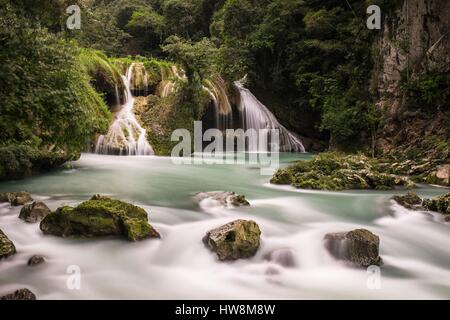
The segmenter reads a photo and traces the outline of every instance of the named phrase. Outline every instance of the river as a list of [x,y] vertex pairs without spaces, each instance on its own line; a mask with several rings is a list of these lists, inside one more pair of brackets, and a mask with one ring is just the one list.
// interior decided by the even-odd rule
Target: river
[[[34,198],[43,201],[53,210],[64,204],[75,205],[97,193],[111,196],[143,207],[149,214],[150,223],[161,233],[162,239],[133,243],[113,238],[78,240],[44,236],[39,229],[39,224],[26,224],[18,218],[20,208],[12,208],[7,204],[0,204],[0,227],[15,244],[18,251],[16,255],[0,262],[0,295],[26,286],[37,295],[38,299],[394,299],[398,298],[421,299],[450,299],[450,236],[449,225],[442,222],[439,217],[410,212],[394,204],[390,199],[392,195],[404,193],[400,190],[389,192],[381,191],[320,192],[296,190],[290,187],[276,187],[268,185],[269,177],[260,175],[260,170],[255,166],[237,165],[174,165],[168,157],[125,157],[83,154],[80,160],[60,170],[23,180],[0,183],[0,192],[26,190],[32,193]],[[385,264],[381,267],[380,287],[375,289],[367,285],[371,275],[364,270],[349,267],[333,259],[323,247],[323,238],[326,233],[352,230],[356,228],[365,228],[380,236],[381,241],[380,252]],[[202,238],[207,231],[239,218],[255,220],[262,230],[262,242],[258,253],[252,259],[221,263],[202,243]],[[245,194],[252,206],[243,208],[224,208],[213,205],[198,206],[191,199],[196,192],[218,190],[234,191]],[[290,249],[295,261],[294,267],[285,267],[266,260],[266,256],[275,249]],[[77,266],[81,272],[79,290],[67,287],[69,266]],[[422,185],[415,191],[421,196],[429,197],[445,193],[449,190]],[[292,160],[312,158],[307,154],[281,154],[281,164],[286,165]],[[35,267],[27,267],[27,260],[36,253],[47,258],[46,263]]]

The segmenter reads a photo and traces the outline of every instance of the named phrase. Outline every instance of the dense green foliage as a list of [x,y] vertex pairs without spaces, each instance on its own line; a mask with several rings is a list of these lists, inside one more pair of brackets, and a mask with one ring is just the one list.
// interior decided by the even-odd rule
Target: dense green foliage
[[427,73],[429,74],[420,75],[417,79],[409,80],[411,81],[404,80],[403,89],[412,103],[409,103],[424,110],[433,111],[450,111],[450,75],[447,73]]
[[0,37],[1,41],[0,58],[0,95],[2,103],[0,114],[0,145],[23,144],[43,149],[53,150],[58,149],[73,151],[78,151],[84,148],[87,140],[95,133],[106,130],[108,126],[109,113],[103,100],[90,84],[90,79],[86,73],[80,58],[81,51],[74,43],[70,42],[27,19],[13,5],[7,5],[0,17]]
[[[377,124],[373,98],[369,90],[372,68],[372,44],[377,32],[368,30],[365,23],[367,5],[375,3],[360,0],[342,1],[290,0],[123,0],[104,1],[96,0],[89,8],[89,26],[80,32],[77,37],[83,45],[103,49],[112,54],[148,54],[171,58],[182,65],[191,81],[196,76],[204,77],[205,73],[217,71],[230,82],[241,78],[248,74],[252,88],[287,126],[301,134],[323,138],[330,137],[332,145],[338,148],[351,149],[367,145],[373,137]],[[395,1],[375,1],[384,9],[395,5]],[[110,33],[125,35],[111,42]],[[114,30],[103,36],[104,31],[103,25]],[[91,21],[104,21],[96,27]],[[110,43],[114,43],[114,48],[110,48]]]

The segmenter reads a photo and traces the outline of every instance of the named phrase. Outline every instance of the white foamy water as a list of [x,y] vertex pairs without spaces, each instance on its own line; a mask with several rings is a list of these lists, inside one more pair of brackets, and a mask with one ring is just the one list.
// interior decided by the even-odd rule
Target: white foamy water
[[[5,204],[0,204],[0,227],[16,245],[18,254],[0,262],[0,295],[24,287],[31,289],[39,299],[395,299],[450,299],[450,225],[442,222],[439,218],[406,210],[391,202],[390,197],[399,192],[357,191],[339,193],[299,192],[292,189],[267,188],[269,177],[259,176],[260,170],[239,165],[173,165],[169,159],[158,157],[122,157],[84,154],[71,170],[64,170],[26,180],[0,184],[0,192],[26,189],[55,209],[64,204],[74,205],[89,198],[93,193],[101,193],[140,205],[148,211],[150,223],[162,234],[162,240],[148,240],[136,243],[114,238],[84,240],[66,239],[42,235],[37,224],[27,224],[18,219],[20,208],[12,208]],[[381,255],[384,261],[381,271],[381,290],[371,290],[366,286],[370,275],[366,271],[349,267],[332,258],[324,248],[323,238],[326,233],[351,230],[356,228],[366,228],[379,235],[381,240]],[[236,219],[252,219],[258,223],[262,232],[261,248],[252,259],[221,263],[202,243],[202,238],[208,230],[222,225]],[[252,206],[239,208],[225,208],[214,202],[203,202],[200,208],[191,198],[198,192],[216,190],[232,191],[245,194]],[[287,250],[293,254],[294,266],[287,267],[265,260],[270,253],[280,249]],[[72,264],[81,268],[81,290],[70,290],[66,285],[69,275],[65,272]],[[44,255],[48,261],[44,264],[33,268],[27,266],[27,260],[34,254]],[[445,193],[447,189],[425,187],[417,190],[420,195],[427,197]],[[309,155],[282,155],[282,163]]]
[[[234,84],[239,93],[239,108],[243,114],[245,130],[250,129],[254,129],[258,131],[265,129],[269,130],[274,129],[279,130],[279,150],[285,152],[305,152],[305,149],[300,139],[298,138],[278,122],[276,118],[265,105],[260,102],[240,81],[236,81]],[[248,151],[259,151],[259,146],[255,145],[253,146],[249,146]],[[267,141],[270,141],[270,137],[267,137]]]
[[114,121],[110,127],[108,133],[99,137],[96,144],[95,153],[100,154],[137,155],[152,155],[155,153],[147,140],[146,131],[139,123],[136,118],[133,111],[134,103],[135,100],[131,92],[131,85],[133,70],[135,64],[131,64],[128,69],[125,76],[121,76],[125,87],[125,103],[116,115]]

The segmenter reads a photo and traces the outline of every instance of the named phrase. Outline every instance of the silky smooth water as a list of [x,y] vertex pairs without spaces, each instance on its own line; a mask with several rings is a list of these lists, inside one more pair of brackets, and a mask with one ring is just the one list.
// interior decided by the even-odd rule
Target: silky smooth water
[[[7,204],[0,204],[0,227],[15,244],[18,251],[16,255],[0,262],[0,295],[24,287],[31,289],[39,299],[372,299],[408,298],[413,299],[450,299],[450,225],[443,222],[440,216],[407,211],[390,201],[391,196],[405,191],[385,192],[372,191],[318,192],[296,190],[290,187],[275,187],[268,184],[270,177],[261,175],[257,166],[233,165],[174,165],[169,158],[153,157],[122,157],[84,154],[81,159],[64,169],[25,180],[0,183],[0,192],[27,190],[37,199],[45,201],[52,210],[64,204],[75,205],[98,192],[140,205],[148,211],[150,223],[163,235],[161,240],[148,240],[136,243],[114,238],[81,240],[44,236],[39,229],[39,224],[26,224],[18,218],[20,208],[12,208]],[[323,247],[323,238],[326,233],[351,230],[357,228],[366,228],[379,235],[381,240],[381,255],[384,261],[381,271],[381,289],[372,291],[367,285],[371,275],[367,271],[350,267],[332,258]],[[262,231],[262,243],[257,255],[250,259],[233,262],[219,262],[214,254],[203,245],[202,238],[208,230],[239,218],[256,220]],[[227,190],[245,194],[252,206],[246,208],[222,208],[210,203],[195,204],[191,199],[196,192]],[[286,268],[264,258],[275,249],[291,249],[296,266]],[[77,265],[81,271],[81,290],[69,290],[67,267]],[[446,193],[449,189],[420,186],[417,194],[429,197]],[[36,267],[27,267],[27,260],[34,254],[45,255],[47,262]],[[304,154],[281,154],[282,165],[294,160],[311,158]]]

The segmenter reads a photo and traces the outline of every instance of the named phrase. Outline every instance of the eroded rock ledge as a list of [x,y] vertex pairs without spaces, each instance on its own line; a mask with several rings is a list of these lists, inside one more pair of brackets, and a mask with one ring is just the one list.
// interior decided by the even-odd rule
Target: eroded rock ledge
[[390,173],[386,173],[382,168],[382,164],[378,161],[362,155],[357,155],[347,156],[335,153],[324,153],[317,156],[312,160],[308,161],[299,161],[288,167],[278,170],[272,178],[270,183],[281,185],[291,185],[297,188],[319,190],[331,190],[335,191],[357,189],[365,189],[390,190],[398,186],[408,188],[412,188],[416,185],[407,177]]
[[444,217],[447,222],[450,222],[450,192],[444,195],[438,196],[432,199],[423,199],[419,197],[416,193],[410,192],[406,195],[394,196],[392,199],[402,206],[410,210],[431,211],[441,213]]

